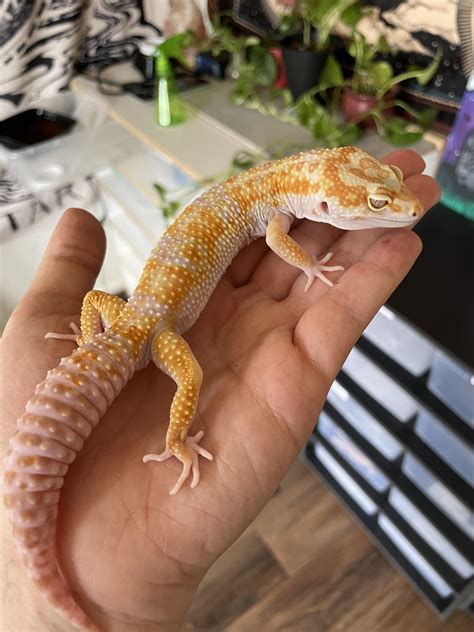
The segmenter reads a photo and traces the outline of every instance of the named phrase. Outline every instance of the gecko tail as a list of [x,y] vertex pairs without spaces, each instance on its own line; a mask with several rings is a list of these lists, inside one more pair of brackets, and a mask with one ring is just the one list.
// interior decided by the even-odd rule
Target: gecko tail
[[[60,613],[81,630],[93,632],[99,632],[99,629],[83,610],[73,597],[70,589],[60,572],[56,555],[55,537],[57,508],[57,503],[35,510],[29,510],[30,519],[26,521],[24,513],[17,512],[11,516],[16,547],[21,561],[33,583],[44,598]],[[26,522],[34,522],[36,526],[25,526]],[[29,498],[34,498],[31,493]],[[44,522],[40,522],[43,518]]]
[[[75,626],[81,630],[89,632],[100,632],[100,629],[82,609],[73,597],[68,586],[60,574],[56,565],[50,574],[47,574],[40,578],[32,578],[34,583],[53,606],[60,613]],[[40,569],[31,569],[36,572]]]
[[74,351],[71,355],[62,359],[58,367],[48,372],[46,379],[37,386],[34,396],[27,403],[25,413],[17,420],[17,431],[10,440],[5,463],[4,488],[4,502],[13,527],[13,538],[22,563],[34,583],[49,602],[75,626],[82,630],[95,631],[99,630],[75,600],[67,583],[60,572],[56,555],[56,525],[60,493],[67,471],[102,416],[134,373],[135,363],[132,353],[122,341],[119,347],[113,333],[104,332]]

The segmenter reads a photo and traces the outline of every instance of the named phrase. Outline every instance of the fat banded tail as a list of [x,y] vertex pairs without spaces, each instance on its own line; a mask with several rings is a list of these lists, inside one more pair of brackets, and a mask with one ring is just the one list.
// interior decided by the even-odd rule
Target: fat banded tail
[[37,386],[34,397],[27,403],[25,413],[17,420],[17,433],[10,439],[8,452],[5,462],[4,500],[13,528],[13,537],[22,562],[32,580],[47,600],[73,624],[83,630],[98,631],[97,627],[78,605],[59,569],[56,553],[56,522],[60,492],[69,467],[106,410],[132,376],[136,367],[131,348],[125,338],[107,330],[74,351],[71,355],[62,359],[58,367],[48,372],[46,379]]

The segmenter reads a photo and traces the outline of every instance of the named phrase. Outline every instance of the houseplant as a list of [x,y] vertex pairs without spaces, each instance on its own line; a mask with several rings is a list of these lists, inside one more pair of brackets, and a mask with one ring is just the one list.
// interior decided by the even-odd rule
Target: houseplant
[[274,57],[270,51],[270,47],[257,36],[235,33],[232,28],[231,24],[225,23],[228,16],[227,12],[220,12],[215,17],[213,24],[213,31],[210,36],[201,42],[200,48],[201,52],[209,53],[216,57],[224,53],[231,55],[227,75],[234,80],[231,96],[233,102],[239,105],[245,104],[256,96],[256,91],[259,87],[268,88],[272,86],[277,76],[277,65]]
[[317,84],[327,59],[331,41],[331,35],[337,23],[341,21],[352,27],[356,24],[362,15],[362,10],[359,6],[357,0],[297,0],[290,15],[284,16],[281,21],[279,30],[284,37],[282,44],[282,55],[289,88],[295,100],[299,98],[302,94]]
[[322,142],[325,146],[332,147],[351,144],[356,141],[360,134],[360,130],[357,120],[347,121],[340,115],[340,104],[341,94],[345,81],[342,70],[334,55],[330,54],[321,73],[318,85],[302,94],[288,110],[293,113],[298,124],[308,129],[316,140]]
[[390,48],[384,37],[380,38],[377,43],[369,44],[363,34],[354,29],[352,36],[352,40],[347,50],[354,60],[354,65],[352,75],[347,85],[343,88],[341,100],[341,108],[348,121],[358,119],[363,127],[377,126],[377,119],[368,115],[361,120],[361,116],[373,110],[381,111],[385,120],[390,119],[394,114],[396,105],[407,110],[406,104],[402,101],[396,99],[401,83],[409,79],[415,79],[422,85],[426,85],[433,76],[437,69],[441,53],[439,49],[431,63],[426,68],[412,68],[401,74],[395,75],[391,64],[387,61],[379,59],[380,54],[389,52]]

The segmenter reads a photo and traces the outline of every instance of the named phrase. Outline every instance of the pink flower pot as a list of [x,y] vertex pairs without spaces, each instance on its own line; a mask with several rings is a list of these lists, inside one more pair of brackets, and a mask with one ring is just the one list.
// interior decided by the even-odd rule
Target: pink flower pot
[[[346,120],[350,122],[359,118],[362,114],[367,112],[378,104],[376,96],[355,93],[349,88],[344,88],[341,97],[341,108]],[[359,124],[362,128],[371,128],[375,127],[375,121],[371,115],[361,121]],[[397,87],[392,89],[386,96],[388,101],[395,98],[398,91]],[[383,110],[384,118],[389,118],[393,116],[394,112],[394,107]]]

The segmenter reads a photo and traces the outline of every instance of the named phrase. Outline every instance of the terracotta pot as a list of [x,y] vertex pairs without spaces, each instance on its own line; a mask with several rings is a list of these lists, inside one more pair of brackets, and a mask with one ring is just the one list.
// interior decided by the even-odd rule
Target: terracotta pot
[[[344,88],[341,97],[341,108],[346,120],[350,122],[355,120],[362,114],[368,111],[377,105],[377,100],[375,96],[356,93],[349,88]],[[370,116],[361,121],[359,124],[362,128],[375,128],[375,122],[372,116]],[[391,100],[395,98],[399,91],[398,85],[396,86],[386,94],[386,100]],[[394,114],[395,108],[383,109],[384,118],[391,118]]]

